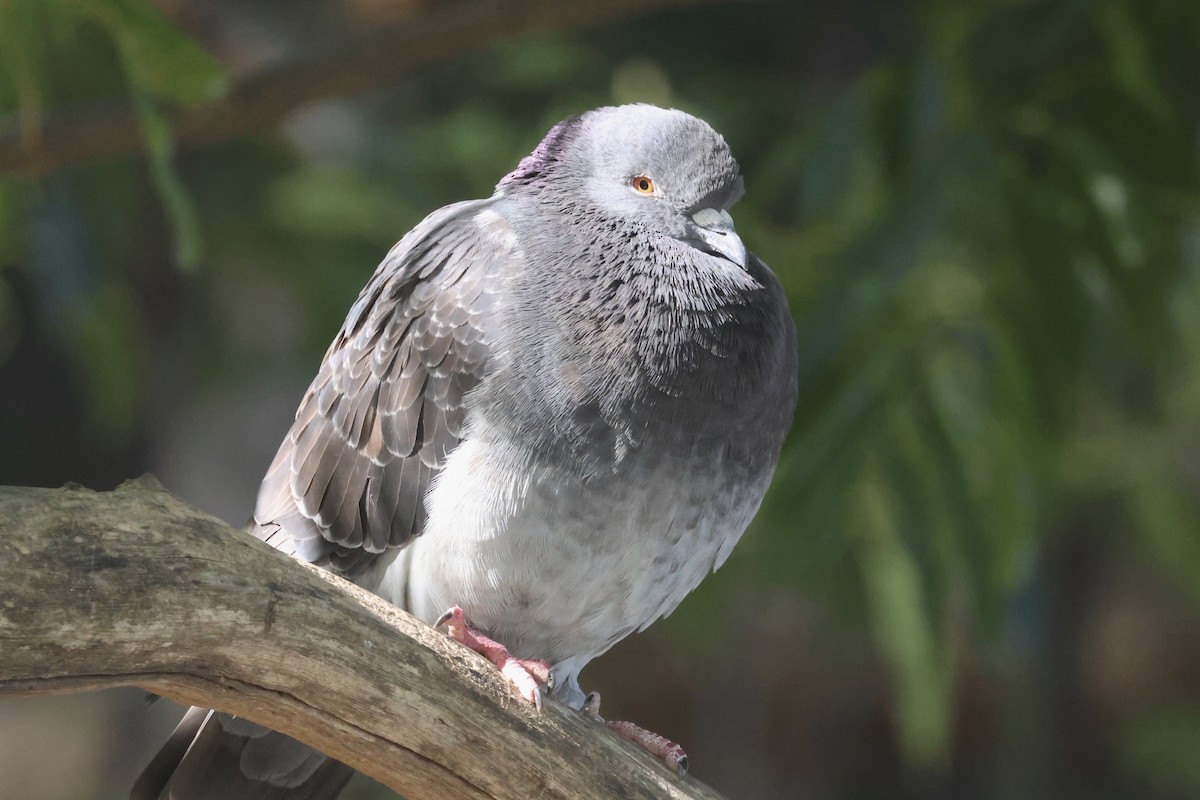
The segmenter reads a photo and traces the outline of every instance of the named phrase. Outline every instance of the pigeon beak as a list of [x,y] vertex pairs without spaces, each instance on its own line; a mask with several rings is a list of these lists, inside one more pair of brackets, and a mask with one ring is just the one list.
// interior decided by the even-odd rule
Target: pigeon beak
[[747,251],[744,244],[736,233],[731,215],[725,209],[704,208],[691,215],[695,228],[692,232],[695,239],[692,243],[700,249],[725,259],[745,269],[747,264]]

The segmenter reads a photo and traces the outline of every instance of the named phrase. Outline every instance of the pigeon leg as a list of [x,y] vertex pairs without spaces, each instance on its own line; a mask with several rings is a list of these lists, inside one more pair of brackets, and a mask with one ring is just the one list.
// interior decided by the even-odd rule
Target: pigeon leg
[[630,722],[624,721],[606,721],[599,715],[600,697],[599,692],[592,692],[586,697],[582,712],[587,716],[605,725],[608,729],[648,751],[666,763],[668,767],[682,777],[688,772],[688,757],[680,745]]
[[523,698],[534,705],[538,711],[542,711],[542,699],[539,684],[552,687],[551,664],[541,659],[527,659],[513,657],[505,646],[488,637],[468,622],[461,608],[455,605],[443,614],[435,623],[434,628],[446,626],[448,637],[485,656],[496,665],[504,676]]

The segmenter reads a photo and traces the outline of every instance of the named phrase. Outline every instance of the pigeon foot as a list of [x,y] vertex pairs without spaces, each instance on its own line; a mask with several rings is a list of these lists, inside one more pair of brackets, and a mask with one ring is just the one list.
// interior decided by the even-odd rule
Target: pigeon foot
[[505,646],[488,637],[470,623],[460,607],[454,606],[445,612],[434,624],[435,628],[445,627],[450,638],[481,654],[493,662],[520,696],[535,706],[540,713],[542,709],[542,693],[539,685],[552,688],[551,665],[543,659],[514,658]]
[[630,722],[624,721],[606,721],[599,715],[600,697],[599,692],[592,692],[586,698],[581,713],[605,725],[608,729],[648,751],[661,760],[680,777],[686,775],[688,768],[688,757],[680,745]]

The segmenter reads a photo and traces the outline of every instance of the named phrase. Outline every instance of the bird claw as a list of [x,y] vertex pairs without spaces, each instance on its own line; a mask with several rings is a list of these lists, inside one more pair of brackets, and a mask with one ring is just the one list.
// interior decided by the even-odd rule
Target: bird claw
[[483,655],[495,664],[507,681],[523,699],[535,706],[540,714],[543,708],[542,695],[539,684],[551,689],[553,685],[551,665],[543,659],[514,658],[505,646],[491,639],[468,622],[461,608],[454,606],[441,615],[434,624],[435,628],[445,627],[450,638]]
[[688,757],[680,745],[630,722],[624,721],[605,721],[599,714],[601,698],[599,692],[591,692],[586,696],[581,712],[586,716],[600,723],[618,735],[636,744],[661,760],[680,777],[686,776],[688,769]]
[[446,627],[448,636],[456,641],[461,641],[461,631],[465,629],[465,617],[460,607],[454,606],[443,613],[432,625],[436,629]]

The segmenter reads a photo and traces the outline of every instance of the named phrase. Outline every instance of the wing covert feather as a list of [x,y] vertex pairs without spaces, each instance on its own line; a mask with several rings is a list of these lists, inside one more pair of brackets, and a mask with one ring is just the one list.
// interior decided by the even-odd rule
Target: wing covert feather
[[393,248],[356,300],[298,409],[294,423],[261,485],[250,530],[273,546],[353,577],[367,570],[385,552],[402,546],[424,529],[424,498],[431,480],[460,441],[464,425],[466,395],[482,380],[488,361],[487,313],[493,308],[495,279],[520,257],[510,237],[496,236],[496,214],[490,214],[486,234],[476,218],[492,201],[485,200],[451,205],[427,217]]

